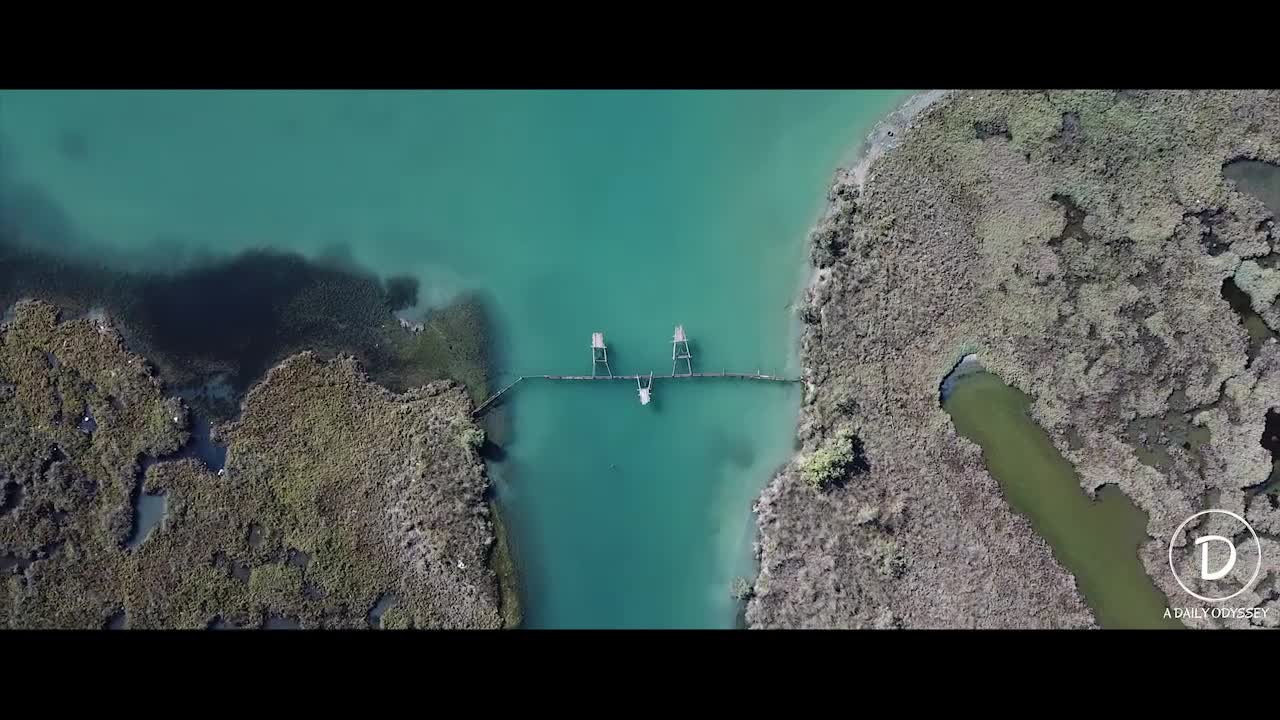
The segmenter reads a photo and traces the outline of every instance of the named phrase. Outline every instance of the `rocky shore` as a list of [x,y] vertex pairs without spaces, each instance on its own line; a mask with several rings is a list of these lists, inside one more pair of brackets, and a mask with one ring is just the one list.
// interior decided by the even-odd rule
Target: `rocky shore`
[[[1095,627],[1094,615],[1051,549],[1003,499],[976,445],[959,436],[939,404],[939,383],[966,354],[1033,398],[1032,415],[1076,469],[1086,493],[1112,482],[1149,515],[1148,540],[1138,551],[1148,574],[1176,607],[1200,604],[1179,588],[1169,568],[1168,539],[1183,520],[1209,506],[1248,516],[1263,537],[1265,563],[1257,581],[1231,604],[1271,609],[1267,618],[1186,619],[1192,627],[1276,625],[1280,620],[1280,546],[1275,538],[1275,500],[1253,492],[1271,472],[1271,456],[1261,443],[1267,410],[1280,405],[1280,347],[1270,340],[1251,352],[1249,335],[1222,292],[1232,277],[1264,318],[1276,328],[1274,211],[1223,178],[1223,165],[1241,158],[1280,163],[1280,94],[1272,92],[951,91],[920,94],[874,132],[862,164],[837,174],[827,214],[811,236],[814,279],[801,312],[806,389],[798,430],[802,449],[757,501],[760,565],[745,615],[751,627]],[[814,482],[814,467],[853,438],[859,459],[836,481]],[[1189,427],[1208,428],[1208,441],[1181,441]],[[1246,583],[1253,562],[1241,562],[1233,580]],[[1174,560],[1187,566],[1191,550],[1179,546]]]
[[[498,578],[490,566],[499,549],[485,494],[488,484],[479,450],[485,436],[470,420],[472,401],[459,383],[440,379],[399,394],[371,382],[358,361],[346,354],[327,360],[311,352],[296,353],[270,369],[246,394],[235,420],[214,427],[214,438],[226,446],[225,467],[213,468],[180,452],[191,441],[189,409],[181,399],[169,397],[144,357],[128,351],[119,331],[93,317],[62,320],[54,305],[26,300],[15,305],[0,330],[0,628],[390,627],[401,628],[496,628],[505,625]],[[142,534],[136,517],[141,493],[163,497],[165,516]]]

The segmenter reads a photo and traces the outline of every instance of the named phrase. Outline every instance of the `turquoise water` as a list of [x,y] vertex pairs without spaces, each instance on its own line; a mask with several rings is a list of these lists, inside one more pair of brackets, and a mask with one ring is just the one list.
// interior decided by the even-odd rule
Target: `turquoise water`
[[[423,280],[423,301],[443,302],[462,290],[481,289],[493,298],[503,335],[501,383],[520,373],[590,373],[590,333],[604,331],[615,372],[670,372],[670,336],[675,323],[684,323],[693,341],[696,369],[797,374],[792,301],[806,276],[805,234],[820,212],[833,169],[850,159],[873,124],[905,96],[902,92],[65,92],[0,94],[0,189],[39,193],[55,211],[32,220],[28,241],[78,243],[77,250],[169,267],[211,253],[265,245],[316,254],[344,246],[357,261],[383,273],[414,273]],[[791,451],[799,387],[728,380],[656,381],[652,405],[640,406],[634,385],[525,383],[500,412],[507,458],[491,468],[512,536],[529,627],[733,627],[737,606],[729,591],[734,576],[752,574],[753,498]]]

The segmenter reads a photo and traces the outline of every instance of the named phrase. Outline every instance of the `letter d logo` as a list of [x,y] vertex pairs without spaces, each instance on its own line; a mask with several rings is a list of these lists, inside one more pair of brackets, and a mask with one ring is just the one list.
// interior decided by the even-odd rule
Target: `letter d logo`
[[[1201,547],[1201,563],[1200,572],[1202,580],[1218,580],[1223,578],[1229,573],[1236,563],[1237,559],[1237,553],[1234,543],[1224,537],[1216,535],[1208,535],[1195,539],[1194,544]],[[1230,553],[1229,560],[1219,571],[1209,572],[1209,541],[1218,541],[1226,544]]]
[[[1262,567],[1262,546],[1257,534],[1243,517],[1226,510],[1210,509],[1196,513],[1182,523],[1174,532],[1169,544],[1169,567],[1175,580],[1182,589],[1190,595],[1205,602],[1223,602],[1243,593],[1257,580]],[[1192,567],[1199,557],[1199,589],[1213,595],[1201,595],[1192,590],[1178,573],[1178,565],[1175,561],[1175,551],[1184,528],[1194,519],[1209,514],[1219,514],[1231,518],[1252,536],[1256,557],[1247,544],[1243,545],[1245,561],[1253,560],[1255,567],[1249,580],[1240,589],[1234,589],[1236,583],[1229,576],[1239,560],[1238,548],[1228,536],[1216,535],[1205,535],[1192,540],[1188,535],[1184,553],[1180,554],[1188,581],[1197,582]],[[1214,570],[1211,566],[1209,547],[1214,542],[1225,543],[1230,553],[1224,565]],[[1207,585],[1219,580],[1224,587]],[[1200,548],[1198,553],[1194,553],[1194,547]],[[1231,593],[1220,596],[1224,592]]]

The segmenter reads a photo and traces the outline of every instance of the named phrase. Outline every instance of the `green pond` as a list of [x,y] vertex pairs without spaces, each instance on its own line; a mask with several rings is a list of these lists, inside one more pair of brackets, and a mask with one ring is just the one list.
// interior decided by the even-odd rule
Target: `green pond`
[[[1106,485],[1091,499],[1083,492],[1074,469],[1029,414],[1030,398],[993,375],[967,363],[944,383],[944,409],[950,414],[957,431],[982,447],[987,467],[1000,484],[1010,505],[1029,519],[1038,533],[1052,546],[1056,557],[1073,576],[1101,625],[1108,628],[1181,628],[1180,622],[1162,617],[1169,601],[1151,582],[1137,556],[1137,549],[1146,539],[1147,517],[1116,486]],[[1275,213],[1280,207],[1280,167],[1256,161],[1236,161],[1224,167],[1224,176],[1242,191],[1256,196]],[[1222,296],[1236,312],[1250,339],[1251,357],[1274,333],[1251,307],[1248,297],[1229,278],[1223,285]],[[1194,446],[1208,442],[1208,429],[1188,426],[1185,439]],[[1162,418],[1149,418],[1134,422],[1134,430],[1159,434]],[[1138,445],[1134,451],[1145,464],[1162,467],[1161,455]],[[1280,487],[1280,460],[1270,479],[1257,492],[1276,492]],[[1262,259],[1263,265],[1276,266],[1275,255]]]
[[1280,167],[1272,164],[1253,160],[1239,160],[1227,164],[1224,168],[1224,177],[1229,181],[1234,182],[1241,191],[1254,196],[1260,201],[1273,213],[1280,213]]
[[[900,91],[834,92],[602,92],[70,91],[0,93],[0,191],[21,199],[23,237],[142,267],[177,267],[206,255],[267,246],[317,256],[337,247],[377,273],[417,275],[425,303],[443,303],[462,291],[479,290],[491,299],[499,328],[497,387],[522,374],[590,374],[590,333],[604,331],[614,372],[669,372],[672,328],[682,322],[691,336],[695,369],[797,374],[794,301],[806,278],[806,233],[820,215],[833,170],[852,159],[871,127],[908,94]],[[793,449],[798,386],[732,380],[656,381],[652,405],[642,406],[628,383],[524,383],[488,420],[506,455],[491,467],[520,579],[526,627],[732,628],[740,608],[730,595],[734,577],[754,575],[752,500]]]
[[1140,543],[1145,542],[1147,517],[1115,485],[1104,486],[1093,500],[1084,492],[1072,465],[1060,454],[1045,431],[1029,416],[1030,399],[1022,392],[1005,384],[998,376],[982,371],[971,371],[948,383],[944,406],[959,433],[981,446],[988,470],[999,483],[1010,505],[1029,520],[1037,532],[1052,546],[1056,558],[1075,577],[1078,587],[1103,628],[1150,629],[1183,627],[1179,621],[1162,617],[1168,601],[1146,574],[1137,554]]

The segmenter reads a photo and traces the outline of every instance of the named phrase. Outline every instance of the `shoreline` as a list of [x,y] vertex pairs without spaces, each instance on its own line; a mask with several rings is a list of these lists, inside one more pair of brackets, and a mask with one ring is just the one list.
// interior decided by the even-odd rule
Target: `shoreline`
[[[1275,251],[1262,206],[1223,183],[1221,165],[1242,153],[1268,157],[1280,154],[1263,130],[1280,122],[1268,92],[934,91],[914,95],[873,129],[857,162],[836,172],[827,213],[811,234],[812,279],[800,308],[806,394],[797,421],[797,452],[756,501],[759,570],[747,615],[752,627],[840,626],[919,627],[1095,626],[1074,578],[1054,561],[1048,543],[1005,503],[976,446],[960,437],[938,404],[939,385],[964,355],[976,353],[989,370],[1033,398],[1032,415],[1076,469],[1085,492],[1113,483],[1148,514],[1148,537],[1138,554],[1149,575],[1176,602],[1160,539],[1196,508],[1205,491],[1242,515],[1246,509],[1237,483],[1262,478],[1266,451],[1254,440],[1280,386],[1265,374],[1280,358],[1266,349],[1247,364],[1247,339],[1218,291],[1243,259]],[[1205,448],[1168,446],[1168,467],[1144,463],[1134,416],[1171,427],[1188,411],[1211,433]],[[844,431],[855,433],[866,465],[831,492],[814,491],[801,472],[810,458],[838,456]],[[1160,132],[1154,147],[1138,117]],[[994,592],[1004,600],[998,608],[986,601]],[[1249,517],[1266,515],[1251,502]]]
[[[851,187],[860,192],[872,164],[898,144],[904,131],[914,119],[947,96],[951,90],[927,90],[909,94],[876,122],[862,138],[847,145],[840,155],[841,160],[827,181],[825,196],[803,237],[800,250],[801,264],[797,271],[796,285],[787,304],[791,311],[786,334],[793,351],[788,354],[787,365],[794,364],[802,388],[798,406],[790,427],[793,441],[804,422],[806,402],[813,387],[808,379],[805,346],[812,326],[803,320],[803,312],[812,305],[813,293],[826,276],[821,268],[814,265],[813,238],[841,212],[836,206],[843,188]],[[747,540],[752,563],[749,593],[739,603],[735,615],[735,626],[740,629],[751,629],[746,617],[749,597],[755,592],[755,583],[759,576],[761,555],[758,502],[799,458],[799,450],[792,450],[772,471],[767,481],[755,492],[750,509],[750,529]]]
[[849,189],[860,195],[868,179],[870,168],[882,157],[897,147],[901,141],[904,131],[908,130],[916,118],[947,97],[954,90],[927,90],[910,95],[893,110],[876,123],[862,140],[850,163],[844,163],[836,169],[828,183],[826,201],[817,219],[806,234],[806,246],[810,248],[807,259],[808,281],[800,288],[793,304],[797,307],[807,304],[808,294],[825,275],[812,261],[812,243],[814,236],[839,215],[844,205],[837,203]]
[[[805,235],[804,267],[807,271],[807,278],[797,290],[791,302],[793,310],[788,336],[797,345],[793,358],[798,364],[797,370],[803,387],[799,410],[793,424],[793,431],[805,425],[804,408],[816,386],[811,382],[806,350],[813,328],[812,323],[805,321],[804,316],[811,310],[820,311],[822,303],[815,301],[820,290],[830,276],[830,268],[819,267],[814,261],[814,246],[817,235],[837,221],[846,209],[849,202],[860,196],[868,179],[872,165],[898,146],[904,134],[914,123],[915,119],[948,97],[954,90],[927,90],[910,95],[876,123],[863,139],[851,162],[837,168],[828,183],[824,209]],[[757,500],[799,456],[798,451],[792,454],[757,495]]]
[[[853,198],[860,194],[868,178],[870,169],[878,160],[898,146],[904,133],[920,115],[947,97],[953,90],[926,90],[909,95],[873,125],[853,151],[842,153],[841,157],[848,159],[839,164],[828,181],[825,199],[816,218],[804,235],[800,280],[788,306],[792,309],[788,330],[788,338],[794,350],[788,360],[796,363],[802,389],[799,404],[791,426],[793,442],[797,440],[808,421],[806,409],[812,393],[816,388],[810,380],[806,348],[813,330],[813,325],[803,319],[809,308],[820,307],[815,301],[816,292],[829,276],[829,270],[817,266],[814,260],[814,237],[841,215],[852,189]],[[749,590],[735,614],[735,624],[744,630],[753,627],[747,617],[750,598],[756,593],[762,567],[760,502],[801,458],[801,448],[796,448],[774,470],[770,478],[755,494],[750,511],[752,519],[751,552],[754,567]]]
[[[910,95],[876,123],[860,142],[856,151],[842,154],[850,160],[839,165],[828,180],[825,199],[816,219],[805,233],[803,244],[803,264],[800,270],[800,280],[789,302],[792,313],[787,335],[796,351],[788,360],[795,360],[804,390],[801,400],[801,411],[813,387],[807,378],[805,346],[811,325],[803,320],[804,313],[814,305],[813,299],[816,292],[829,276],[829,270],[814,263],[814,242],[816,235],[832,224],[841,214],[850,198],[859,196],[867,180],[871,166],[900,143],[904,133],[920,115],[946,98],[953,90],[927,90]],[[795,459],[794,453],[775,473],[780,472]]]

